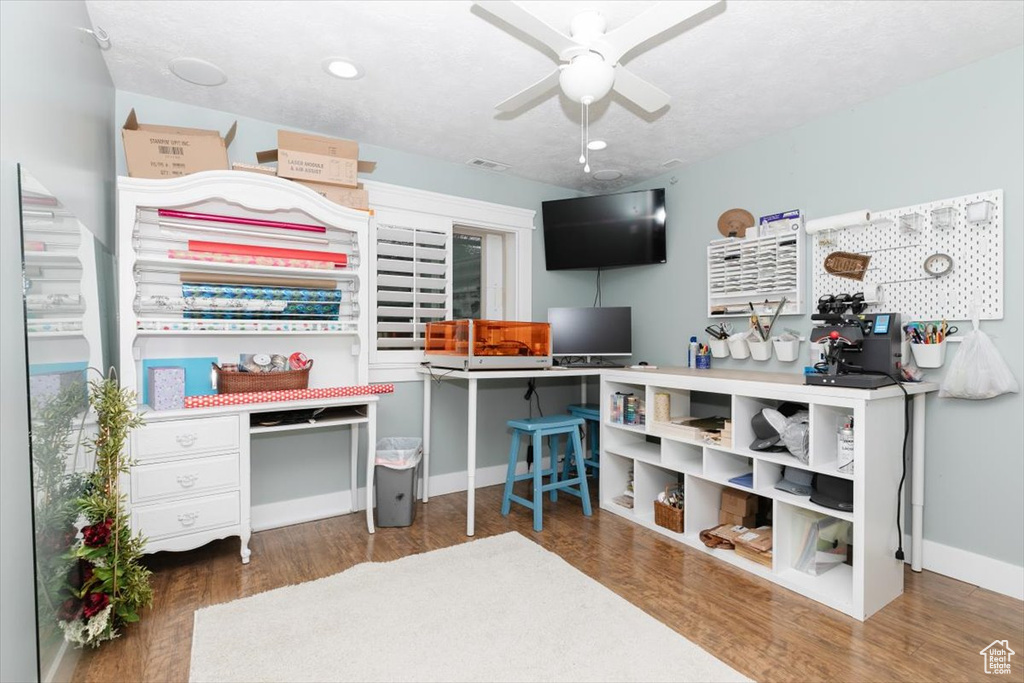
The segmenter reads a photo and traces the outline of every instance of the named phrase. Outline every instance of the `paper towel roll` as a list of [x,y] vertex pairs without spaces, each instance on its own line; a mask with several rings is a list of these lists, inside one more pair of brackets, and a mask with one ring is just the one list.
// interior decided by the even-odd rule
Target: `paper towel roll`
[[666,393],[655,393],[655,409],[654,420],[660,422],[670,422],[670,394]]
[[870,211],[866,210],[860,210],[828,217],[810,220],[806,224],[805,229],[807,234],[813,234],[822,231],[840,229],[867,223],[870,221]]

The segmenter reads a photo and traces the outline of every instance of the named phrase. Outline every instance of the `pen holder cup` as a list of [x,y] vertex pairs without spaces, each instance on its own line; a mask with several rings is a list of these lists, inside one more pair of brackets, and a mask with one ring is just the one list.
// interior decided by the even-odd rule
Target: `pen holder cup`
[[772,353],[772,341],[749,341],[750,355],[757,361],[766,361],[771,359]]
[[777,360],[784,362],[792,362],[797,360],[799,354],[800,340],[783,340],[777,338],[773,340],[773,344]]
[[940,368],[944,363],[946,347],[946,341],[942,342],[933,344],[910,344],[915,361],[919,368]]
[[696,356],[696,363],[695,365],[696,369],[710,369],[711,365],[711,354],[700,354]]
[[731,356],[735,359],[745,359],[750,357],[750,349],[748,342],[744,337],[739,339],[732,339],[728,340],[728,345]]
[[721,339],[709,339],[709,344],[712,356],[716,358],[725,358],[729,356],[729,341]]

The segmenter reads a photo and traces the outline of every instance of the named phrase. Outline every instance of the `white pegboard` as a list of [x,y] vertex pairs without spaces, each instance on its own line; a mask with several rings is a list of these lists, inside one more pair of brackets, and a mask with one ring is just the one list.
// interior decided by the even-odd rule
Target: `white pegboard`
[[[864,291],[866,282],[880,284],[880,302],[868,306],[867,312],[891,311],[900,312],[904,320],[969,320],[972,297],[980,302],[980,319],[1003,319],[1003,190],[994,190],[871,214],[869,224],[819,232],[808,237],[812,241],[813,294],[812,309],[822,295]],[[826,257],[835,250],[870,255],[871,259],[863,282],[830,274],[823,269]],[[924,269],[925,259],[936,253],[946,254],[953,259],[953,271],[941,277],[932,277]],[[990,220],[982,223],[967,223],[966,206],[981,201],[991,202]],[[935,226],[932,210],[951,206],[954,211],[952,226],[946,230]],[[917,213],[923,217],[920,230],[914,234],[901,229],[899,218]]]

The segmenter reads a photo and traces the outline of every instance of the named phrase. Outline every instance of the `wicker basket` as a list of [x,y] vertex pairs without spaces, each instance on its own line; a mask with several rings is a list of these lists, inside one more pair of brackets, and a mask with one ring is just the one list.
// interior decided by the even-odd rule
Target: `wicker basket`
[[257,373],[249,372],[226,371],[214,362],[213,367],[216,376],[216,386],[218,394],[241,393],[298,389],[308,388],[309,374],[314,362],[310,360],[305,369],[275,372],[261,372]]
[[[683,533],[684,527],[684,510],[676,508],[664,503],[654,500],[654,520],[656,524],[677,533]],[[673,486],[665,486],[666,496],[671,490]]]

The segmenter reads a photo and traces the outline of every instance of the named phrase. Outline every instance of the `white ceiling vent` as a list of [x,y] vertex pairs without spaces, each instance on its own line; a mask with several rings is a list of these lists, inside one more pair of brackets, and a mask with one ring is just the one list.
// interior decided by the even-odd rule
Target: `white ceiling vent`
[[496,172],[503,172],[509,169],[509,165],[494,161],[478,157],[476,157],[466,161],[467,165],[477,168],[479,168]]
[[663,168],[673,168],[683,164],[682,160],[678,158],[674,158],[669,160],[662,163]]

